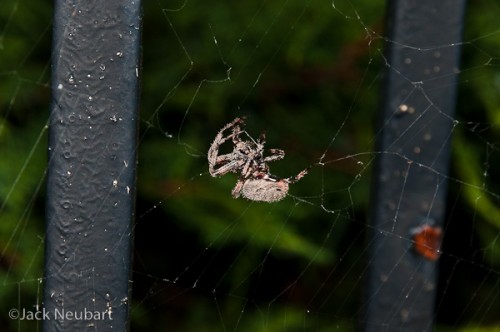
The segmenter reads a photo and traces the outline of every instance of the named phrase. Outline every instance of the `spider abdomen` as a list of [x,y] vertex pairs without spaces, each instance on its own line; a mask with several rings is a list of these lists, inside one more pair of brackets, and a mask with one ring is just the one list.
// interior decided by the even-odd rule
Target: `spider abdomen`
[[276,181],[267,179],[249,179],[245,181],[241,190],[241,194],[246,198],[255,201],[270,202],[268,203],[279,201],[283,199],[287,195],[289,188],[288,182],[281,180]]

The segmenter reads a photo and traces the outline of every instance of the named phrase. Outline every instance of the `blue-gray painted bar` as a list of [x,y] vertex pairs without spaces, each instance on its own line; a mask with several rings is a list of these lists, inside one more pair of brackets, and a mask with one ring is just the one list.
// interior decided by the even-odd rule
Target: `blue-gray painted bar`
[[42,324],[44,331],[107,331],[111,330],[124,331],[128,329],[131,278],[132,222],[134,215],[137,126],[138,116],[141,21],[140,1],[108,0],[55,0],[52,64],[52,98],[49,127],[49,159],[47,185],[46,241],[43,309],[46,314]]
[[422,1],[402,0],[391,0],[388,9],[386,54],[387,63],[378,139],[376,150],[380,152],[375,163],[371,212],[370,256],[368,260],[369,272],[363,306],[363,316],[359,319],[364,331],[431,331],[435,317],[434,306],[437,286],[438,260],[434,260],[430,248],[427,256],[418,253],[411,240],[414,233],[424,224],[438,230],[442,225],[446,206],[445,202],[450,154],[450,141],[452,133],[462,35],[464,22],[465,0]]

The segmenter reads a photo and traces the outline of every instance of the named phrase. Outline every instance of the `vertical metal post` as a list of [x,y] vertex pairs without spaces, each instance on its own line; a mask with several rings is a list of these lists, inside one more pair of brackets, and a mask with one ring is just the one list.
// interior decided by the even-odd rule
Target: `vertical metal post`
[[373,175],[374,185],[371,210],[373,230],[370,239],[369,273],[364,304],[364,316],[361,321],[365,331],[432,331],[435,297],[437,285],[437,263],[440,232],[445,212],[446,180],[450,155],[450,141],[452,131],[465,6],[465,0],[421,1],[393,0],[389,2],[388,18],[388,39],[386,52],[387,66],[377,150],[381,152],[377,158]]
[[52,61],[52,102],[50,112],[49,137],[49,167],[47,183],[46,239],[43,311],[45,315],[42,323],[44,331],[127,330],[130,293],[132,230],[132,220],[134,215],[136,152],[138,113],[141,23],[140,0],[110,0],[106,1],[88,0],[55,0]]

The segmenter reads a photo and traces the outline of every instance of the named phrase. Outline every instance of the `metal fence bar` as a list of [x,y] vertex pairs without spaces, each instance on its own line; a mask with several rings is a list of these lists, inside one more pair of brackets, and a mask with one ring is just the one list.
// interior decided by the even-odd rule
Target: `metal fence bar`
[[364,306],[364,316],[360,319],[365,331],[428,331],[432,329],[437,281],[440,234],[445,211],[445,201],[450,153],[450,141],[452,132],[465,6],[466,0],[423,1],[393,0],[389,2],[387,21],[388,41],[386,47],[387,66],[377,150],[382,152],[375,163],[371,213],[372,230],[369,240],[370,246],[369,269]]
[[113,0],[103,1],[56,0],[55,4],[52,61],[52,99],[49,129],[49,160],[47,186],[46,239],[43,310],[46,315],[42,323],[44,331],[127,330],[130,294],[132,233],[132,220],[134,215],[136,152],[138,113],[141,20],[140,15],[140,1]]

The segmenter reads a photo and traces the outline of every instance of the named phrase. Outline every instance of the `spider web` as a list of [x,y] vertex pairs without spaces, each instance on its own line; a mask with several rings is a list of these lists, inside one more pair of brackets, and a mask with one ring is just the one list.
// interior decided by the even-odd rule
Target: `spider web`
[[[233,3],[181,1],[174,3],[162,0],[144,3],[143,64],[137,218],[135,226],[135,255],[131,309],[132,330],[165,331],[294,331],[353,330],[366,303],[362,293],[367,272],[367,231],[377,231],[368,222],[372,165],[375,156],[390,153],[404,159],[408,157],[391,151],[375,151],[374,144],[379,134],[376,127],[383,70],[397,71],[383,55],[384,42],[392,43],[383,33],[384,4],[367,1],[269,1]],[[498,18],[500,7],[493,1],[477,1],[468,6],[464,42],[460,45],[437,45],[425,51],[461,46],[463,52],[456,117],[448,119],[452,125],[452,161],[448,183],[447,213],[440,262],[440,278],[434,319],[437,329],[499,329],[500,240],[498,119],[499,92]],[[34,330],[41,322],[9,319],[9,309],[42,306],[44,227],[44,207],[50,68],[51,3],[47,1],[28,2],[13,0],[0,3],[0,141],[3,160],[0,166],[0,320],[8,331]],[[289,195],[280,202],[269,204],[230,197],[238,178],[233,173],[213,179],[208,172],[206,153],[218,130],[238,116],[246,116],[246,131],[253,139],[266,131],[267,147],[285,150],[285,159],[269,163],[271,173],[285,179],[310,166],[309,174],[290,187]],[[426,92],[426,81],[414,84],[414,91]],[[408,163],[407,177],[418,165]],[[408,235],[408,256],[414,241]],[[437,173],[432,165],[422,165]],[[393,222],[398,223],[397,207]]]

